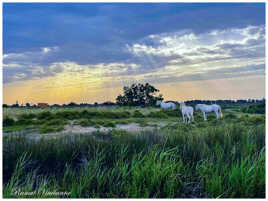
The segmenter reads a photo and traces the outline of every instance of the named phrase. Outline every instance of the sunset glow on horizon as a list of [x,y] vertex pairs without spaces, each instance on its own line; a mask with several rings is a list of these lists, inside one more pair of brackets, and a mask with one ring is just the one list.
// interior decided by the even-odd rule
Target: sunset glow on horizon
[[[179,101],[192,100],[247,99],[261,99],[265,97],[265,4],[256,3],[188,4],[184,3],[166,4],[162,3],[144,4],[140,3],[132,4],[109,3],[89,4],[63,3],[59,4],[39,3],[3,3],[3,103],[11,105],[19,101],[19,104],[45,102],[50,104],[87,103],[114,101],[118,95],[123,93],[123,87],[136,83],[149,83],[159,89],[165,100]],[[227,8],[230,12],[224,12]]]

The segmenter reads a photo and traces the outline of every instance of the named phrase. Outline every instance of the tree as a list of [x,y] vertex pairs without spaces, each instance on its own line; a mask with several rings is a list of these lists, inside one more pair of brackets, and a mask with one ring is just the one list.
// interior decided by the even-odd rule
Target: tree
[[30,103],[26,103],[26,107],[30,107]]
[[75,102],[71,102],[67,105],[70,107],[73,107],[78,106]]
[[138,83],[139,84],[133,84],[130,86],[125,86],[123,87],[124,95],[122,95],[120,94],[116,99],[116,103],[120,105],[139,106],[144,106],[155,105],[156,101],[159,100],[163,100],[162,96],[161,94],[157,96],[156,94],[160,91],[153,86],[148,83],[144,84],[146,85],[142,84]]
[[110,101],[105,101],[107,102],[104,102],[100,105],[107,106],[112,106],[116,104]]

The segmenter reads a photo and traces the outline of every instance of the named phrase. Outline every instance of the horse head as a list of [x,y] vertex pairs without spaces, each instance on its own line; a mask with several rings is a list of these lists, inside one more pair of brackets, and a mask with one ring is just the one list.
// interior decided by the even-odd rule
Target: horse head
[[161,104],[162,101],[158,100],[157,100],[156,104],[157,106]]
[[183,102],[180,103],[179,101],[180,108],[181,110],[184,105],[185,107],[185,103]]

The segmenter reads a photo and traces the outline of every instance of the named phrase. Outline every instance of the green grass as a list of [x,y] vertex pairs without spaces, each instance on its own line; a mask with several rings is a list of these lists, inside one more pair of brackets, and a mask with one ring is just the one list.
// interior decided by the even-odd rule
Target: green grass
[[214,163],[213,161],[207,160],[203,161],[197,168],[197,170],[202,177],[203,186],[206,190],[212,197],[221,198],[230,198],[228,197],[237,198],[241,198],[258,197],[258,195],[263,194],[264,196],[265,176],[265,151],[263,148],[260,152],[252,156],[248,156],[244,158],[239,161],[234,161],[232,166],[230,169],[229,164],[222,162],[223,158],[217,158],[218,162]]
[[95,123],[98,125],[105,127],[116,127],[116,125],[113,121],[107,120],[95,120]]
[[253,104],[241,107],[240,111],[247,113],[251,113],[252,115],[252,113],[259,114],[265,114],[265,103],[261,103],[259,104]]
[[95,119],[82,119],[84,120],[77,121],[77,123],[76,124],[81,126],[84,127],[97,127],[95,126],[100,127],[100,126],[107,127],[114,127],[117,125],[112,121],[107,119],[103,120]]
[[44,126],[40,126],[39,129],[39,133],[41,134],[48,133],[52,133],[59,132],[64,130],[64,126],[62,125],[54,126],[50,126],[42,125]]
[[39,133],[43,134],[44,133],[50,133],[59,132],[63,130],[64,130],[64,125],[68,124],[66,123],[68,122],[64,119],[52,119],[42,122],[42,124],[38,125]]
[[135,110],[132,116],[135,118],[142,118],[146,116],[141,112],[139,110]]
[[93,121],[88,119],[83,119],[79,121],[77,121],[77,125],[79,125],[83,127],[88,127],[97,125],[95,124],[97,123]]
[[[74,139],[66,137],[61,139],[32,142],[22,138],[5,137],[3,145],[4,157],[3,161],[4,175],[4,197],[16,197],[9,190],[19,188],[25,191],[33,191],[40,192],[35,197],[43,197],[41,190],[47,190],[65,191],[70,192],[69,197],[100,198],[108,197],[113,198],[182,198],[193,197],[228,198],[232,197],[257,198],[264,197],[265,193],[265,143],[265,133],[264,124],[253,126],[247,126],[242,123],[222,123],[215,126],[212,122],[205,122],[209,125],[200,128],[194,124],[190,125],[185,125],[178,123],[172,127],[165,128],[165,136],[160,131],[152,132],[144,132],[134,136],[125,131],[113,130],[107,133],[95,132],[96,139],[90,136],[82,136]],[[22,153],[27,153],[27,159],[21,170],[15,167],[20,166],[21,157],[26,158]],[[41,183],[41,187],[35,185],[36,182]],[[198,192],[191,190],[197,188]],[[202,184],[199,188],[195,186]]]
[[3,127],[10,126],[16,125],[15,124],[15,120],[13,118],[5,117],[3,120]]
[[13,126],[3,127],[3,131],[6,132],[11,132],[22,131],[28,128],[34,128],[31,126],[20,125],[16,126]]
[[[165,122],[169,124],[159,130],[141,132],[134,135],[124,130],[113,129],[108,132],[97,131],[89,135],[66,136],[56,139],[43,139],[32,141],[25,136],[7,136],[3,137],[3,198],[52,198],[60,197],[77,198],[212,198],[265,198],[265,115],[251,114],[247,115],[239,112],[223,111],[224,119],[215,120],[215,114],[208,115],[208,121],[204,121],[201,113],[195,113],[195,122],[187,125],[183,123],[178,111],[164,111],[157,109],[126,108],[96,109],[59,110],[51,111],[47,110],[30,113],[26,115],[19,113],[17,121],[3,127],[4,131],[22,129],[31,126],[39,129],[40,133],[47,133],[61,131],[69,120],[75,120],[74,125],[115,128],[116,124],[138,123],[142,126],[146,126],[152,123]],[[69,195],[61,196],[49,196],[43,192],[69,192]],[[15,195],[14,190],[20,190],[26,192],[37,192],[33,195]],[[13,117],[10,110],[9,115]],[[124,114],[129,116],[123,118]]]

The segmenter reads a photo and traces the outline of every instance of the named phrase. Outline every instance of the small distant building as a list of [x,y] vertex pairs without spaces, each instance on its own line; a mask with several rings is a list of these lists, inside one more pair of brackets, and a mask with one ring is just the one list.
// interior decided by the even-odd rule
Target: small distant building
[[44,108],[49,107],[48,103],[38,103],[37,107],[38,106],[40,108]]

